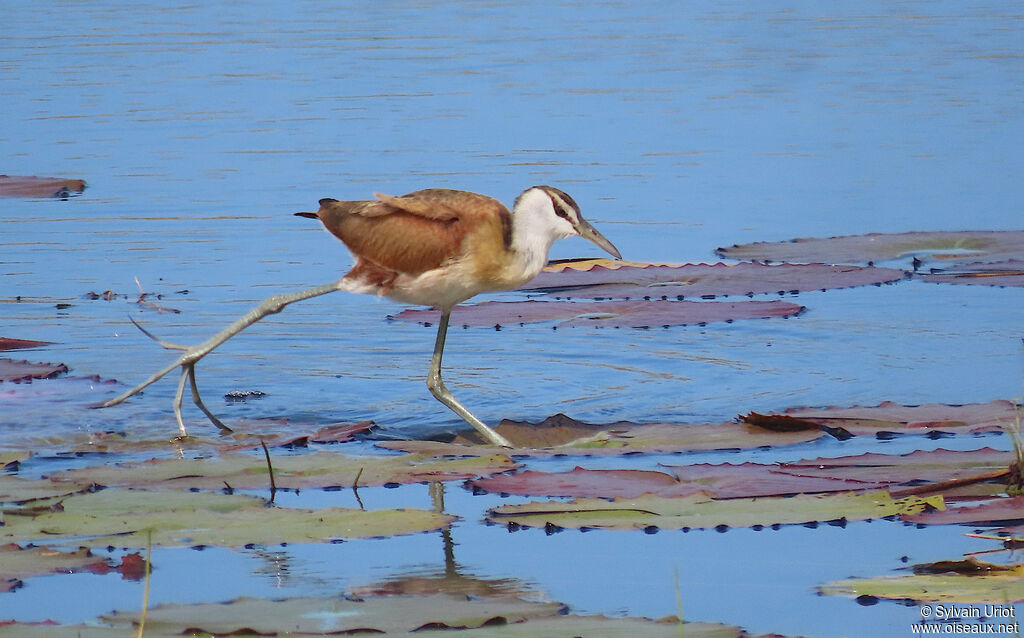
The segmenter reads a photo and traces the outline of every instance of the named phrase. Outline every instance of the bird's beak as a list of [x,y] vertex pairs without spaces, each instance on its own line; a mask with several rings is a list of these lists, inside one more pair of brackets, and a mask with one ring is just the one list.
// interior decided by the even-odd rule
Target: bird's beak
[[591,241],[612,255],[617,259],[622,259],[621,255],[614,245],[590,224],[585,220],[581,219],[577,229],[580,236]]

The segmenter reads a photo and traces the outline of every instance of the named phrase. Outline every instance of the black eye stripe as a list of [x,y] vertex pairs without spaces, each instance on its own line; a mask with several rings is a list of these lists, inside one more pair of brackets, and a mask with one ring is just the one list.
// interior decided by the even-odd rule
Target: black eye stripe
[[564,219],[569,220],[569,216],[568,212],[563,209],[559,207],[556,210],[556,215]]

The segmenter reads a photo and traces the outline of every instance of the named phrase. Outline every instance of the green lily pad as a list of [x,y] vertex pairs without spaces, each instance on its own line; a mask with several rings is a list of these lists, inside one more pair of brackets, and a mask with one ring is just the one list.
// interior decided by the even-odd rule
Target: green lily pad
[[622,530],[671,529],[762,526],[843,520],[847,521],[873,519],[902,514],[918,513],[929,507],[942,510],[944,504],[941,496],[892,498],[886,490],[860,493],[842,493],[811,495],[799,495],[787,498],[768,497],[715,500],[703,493],[677,498],[668,498],[652,495],[611,500],[588,498],[575,499],[568,502],[534,502],[518,505],[507,505],[489,510],[487,521],[530,527],[589,528]]
[[[318,452],[309,454],[272,456],[271,460],[277,489],[323,488],[327,487],[376,486],[394,483],[436,482],[467,479],[510,470],[517,466],[507,455],[497,454],[456,460],[417,455],[378,457],[355,457],[329,452]],[[51,479],[56,482],[93,483],[106,486],[143,487],[154,489],[222,489],[226,484],[235,489],[264,489],[269,487],[269,473],[265,459],[255,455],[227,454],[216,457],[197,459],[152,459],[144,462],[96,466],[51,474]]]
[[89,491],[94,488],[88,484],[83,485],[71,482],[56,484],[49,481],[30,480],[7,474],[0,474],[0,504],[24,504],[39,501],[51,501],[74,494]]
[[74,495],[63,499],[59,510],[42,513],[32,510],[20,514],[14,509],[5,510],[4,524],[0,529],[0,542],[73,539],[76,544],[88,546],[146,547],[150,531],[153,546],[196,546],[200,545],[235,546],[328,541],[336,539],[380,537],[437,530],[448,526],[453,517],[435,512],[416,510],[363,510],[332,507],[314,510],[268,507],[265,500],[257,497],[201,492],[178,492],[108,489],[95,493]]
[[[864,596],[887,599],[939,603],[969,603],[1003,605],[1024,601],[1024,565],[1001,566],[970,559],[967,561],[944,561],[942,568],[936,568],[936,564],[914,566],[912,575],[886,577],[875,579],[853,579],[830,582],[818,589],[823,595]],[[968,562],[971,569],[961,569]]]

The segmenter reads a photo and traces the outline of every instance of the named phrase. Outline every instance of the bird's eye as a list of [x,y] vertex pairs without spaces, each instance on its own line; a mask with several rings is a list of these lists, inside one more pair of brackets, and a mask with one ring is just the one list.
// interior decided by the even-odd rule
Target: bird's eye
[[560,208],[557,208],[555,212],[556,212],[556,215],[564,219],[569,220],[569,216],[568,212],[564,209]]

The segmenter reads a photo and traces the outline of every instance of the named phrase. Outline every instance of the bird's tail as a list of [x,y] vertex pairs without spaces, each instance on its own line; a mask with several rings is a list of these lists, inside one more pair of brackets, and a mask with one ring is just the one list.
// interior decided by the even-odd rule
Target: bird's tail
[[297,216],[314,219],[318,219],[318,215],[316,213],[308,212],[298,212],[293,215]]

